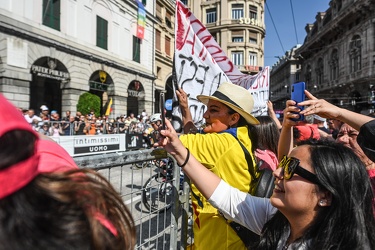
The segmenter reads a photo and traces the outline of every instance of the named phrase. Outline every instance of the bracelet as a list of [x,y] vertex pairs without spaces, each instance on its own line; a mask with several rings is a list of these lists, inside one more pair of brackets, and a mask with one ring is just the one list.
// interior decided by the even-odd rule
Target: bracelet
[[178,165],[182,168],[188,163],[190,156],[190,152],[188,148],[186,148],[187,150],[187,154],[186,159],[184,163],[180,165]]

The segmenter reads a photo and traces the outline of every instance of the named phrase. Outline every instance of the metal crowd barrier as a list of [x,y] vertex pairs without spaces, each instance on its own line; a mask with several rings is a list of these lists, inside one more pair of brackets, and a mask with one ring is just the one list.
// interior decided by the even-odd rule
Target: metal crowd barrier
[[[187,181],[184,177],[182,189],[180,187],[180,169],[177,165],[175,160],[170,154],[162,156],[153,154],[153,149],[144,149],[146,150],[129,151],[96,155],[74,157],[76,164],[81,168],[89,168],[97,171],[107,178],[120,194],[133,215],[137,230],[137,243],[135,249],[185,249],[193,237],[188,238],[188,219],[190,214],[189,209],[189,186]],[[156,167],[149,167],[148,164],[143,164],[151,161],[169,158],[173,160],[173,178],[171,182],[173,186],[172,205],[170,209],[165,212],[162,207],[157,211],[152,212],[147,209],[142,201],[142,194],[146,181],[155,174]],[[140,168],[135,167],[135,163],[139,166],[145,166]]]

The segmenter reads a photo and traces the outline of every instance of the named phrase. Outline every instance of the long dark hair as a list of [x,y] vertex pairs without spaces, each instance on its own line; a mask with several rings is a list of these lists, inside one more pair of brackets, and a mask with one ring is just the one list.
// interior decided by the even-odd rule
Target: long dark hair
[[[104,177],[92,170],[84,169],[75,169],[65,172],[40,174],[20,190],[0,200],[0,244],[2,249],[99,249],[133,249],[135,242],[135,229],[132,217],[121,197]],[[5,149],[6,142],[9,148],[15,149],[13,152],[9,150],[0,150],[0,169],[4,169],[26,158],[34,153],[35,136],[29,132],[23,131],[11,131],[0,137],[0,149]],[[99,220],[98,216],[111,223],[117,232],[117,237]],[[18,150],[15,145],[19,146]]]
[[256,117],[260,123],[259,125],[255,125],[255,132],[257,139],[257,143],[256,147],[262,150],[269,150],[276,154],[277,154],[278,144],[280,133],[279,129],[278,129],[276,124],[272,118],[268,116],[260,116]]
[[240,118],[238,122],[237,123],[237,127],[247,126],[248,128],[248,136],[250,139],[252,143],[251,144],[251,152],[253,152],[255,151],[257,147],[255,146],[258,144],[257,139],[257,133],[254,125],[251,124],[246,121],[244,117],[243,117],[237,112],[229,107],[230,106],[225,105],[228,109],[228,114],[232,114],[237,113],[240,115]]
[[[321,207],[319,212],[307,231],[303,235],[301,242],[308,242],[309,249],[375,249],[375,223],[373,211],[373,194],[369,178],[364,165],[351,149],[334,142],[324,141],[305,141],[300,145],[309,145],[311,163],[315,170],[317,176],[321,183],[318,188],[329,191],[332,195],[332,201],[330,206],[326,207]],[[276,249],[281,236],[289,227],[289,223],[284,215],[278,211],[265,225],[262,232],[260,241],[254,249]]]

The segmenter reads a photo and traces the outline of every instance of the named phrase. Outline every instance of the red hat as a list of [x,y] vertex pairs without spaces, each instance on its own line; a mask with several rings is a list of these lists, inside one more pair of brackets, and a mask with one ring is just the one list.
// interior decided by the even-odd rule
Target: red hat
[[[55,142],[46,140],[40,140],[38,135],[30,126],[17,108],[8,101],[4,96],[0,94],[0,137],[6,133],[13,130],[22,130],[27,131],[36,136],[35,153],[29,158],[7,168],[0,170],[0,199],[12,194],[28,184],[40,173],[45,172],[53,172],[59,170],[65,170],[74,168],[78,168],[74,162],[74,161],[64,149]],[[29,143],[26,140],[25,143]]]
[[[0,199],[1,199],[17,191],[29,183],[38,173],[38,155],[34,153],[34,155],[12,166],[5,169],[0,170]],[[4,96],[0,94],[0,137],[6,133],[13,130],[24,130],[34,134],[37,139],[38,135],[36,133],[26,121],[19,110],[8,101]]]
[[[18,191],[32,181],[37,175],[41,173],[61,171],[65,171],[78,168],[71,156],[58,144],[51,140],[44,140],[40,139],[37,133],[33,131],[31,127],[19,111],[5,97],[0,94],[0,137],[6,133],[13,130],[25,130],[35,135],[36,139],[35,152],[32,156],[25,160],[4,169],[0,171],[0,200]],[[108,220],[105,216],[93,209],[93,216],[116,237],[118,233],[112,222]]]
[[300,137],[297,139],[300,141],[312,139],[316,139],[318,140],[320,139],[320,135],[319,130],[316,124],[303,124],[305,125],[294,126],[299,130],[300,134]]

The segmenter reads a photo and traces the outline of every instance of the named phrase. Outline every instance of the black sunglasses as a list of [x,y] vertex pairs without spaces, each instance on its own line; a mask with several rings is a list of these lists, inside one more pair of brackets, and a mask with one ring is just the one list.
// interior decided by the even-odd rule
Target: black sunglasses
[[283,168],[283,175],[286,180],[288,180],[292,178],[294,174],[295,173],[307,180],[315,184],[321,185],[320,184],[320,182],[316,175],[305,169],[299,165],[300,161],[297,158],[284,156],[283,157],[278,166],[278,168]]

